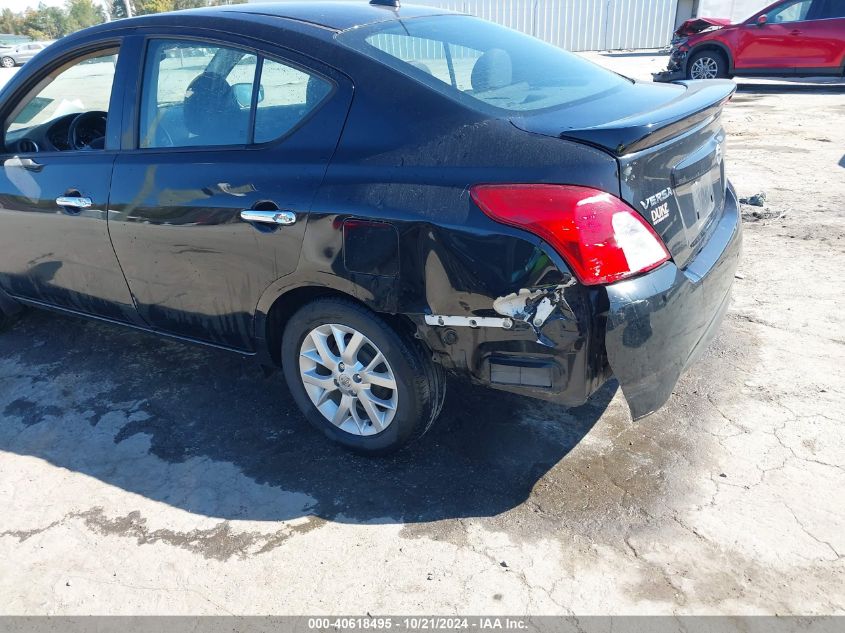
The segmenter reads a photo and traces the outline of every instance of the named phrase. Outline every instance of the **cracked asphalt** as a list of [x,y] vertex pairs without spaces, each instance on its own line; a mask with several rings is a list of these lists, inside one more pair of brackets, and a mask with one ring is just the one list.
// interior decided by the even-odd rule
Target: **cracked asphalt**
[[279,376],[269,377],[236,356],[149,337],[129,330],[33,311],[0,338],[0,599],[4,614],[451,614],[845,614],[845,176],[845,94],[817,87],[801,90],[757,89],[746,83],[725,111],[728,171],[741,196],[767,192],[766,208],[746,208],[745,246],[731,310],[714,345],[680,382],[664,410],[633,424],[620,392],[612,382],[583,407],[571,410],[451,381],[441,422],[421,441],[393,458],[375,460],[353,456],[327,443],[301,419]]

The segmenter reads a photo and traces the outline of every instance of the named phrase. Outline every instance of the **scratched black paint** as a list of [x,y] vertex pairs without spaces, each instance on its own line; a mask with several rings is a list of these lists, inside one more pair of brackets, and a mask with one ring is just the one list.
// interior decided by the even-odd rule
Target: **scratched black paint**
[[[402,315],[440,363],[489,384],[491,360],[553,366],[551,388],[495,386],[572,405],[581,403],[616,371],[637,416],[662,404],[700,337],[718,325],[732,265],[716,265],[737,241],[738,221],[728,213],[718,222],[733,225],[732,231],[713,231],[703,248],[715,273],[688,274],[671,261],[655,272],[606,288],[576,284],[562,258],[534,235],[492,222],[473,204],[467,189],[477,183],[522,182],[578,184],[631,198],[619,166],[626,166],[623,143],[640,152],[680,129],[650,125],[646,111],[661,106],[671,109],[673,125],[703,111],[716,118],[725,89],[685,104],[679,86],[644,87],[634,84],[628,97],[584,111],[513,120],[466,108],[412,79],[335,42],[337,31],[366,23],[436,14],[436,10],[411,6],[395,11],[365,4],[316,2],[253,8],[243,5],[118,21],[65,37],[19,71],[0,93],[0,117],[4,120],[22,97],[57,66],[85,53],[120,46],[104,150],[27,153],[5,146],[0,181],[0,311],[8,315],[16,304],[30,304],[108,320],[162,334],[233,349],[269,365],[277,357],[278,331],[304,289],[352,296],[377,312]],[[331,81],[334,92],[303,124],[278,143],[245,147],[139,150],[137,136],[139,81],[148,37],[190,37],[237,46],[293,63]],[[516,319],[512,329],[466,327],[451,331],[426,325],[424,315],[495,316],[493,301],[522,289],[558,287],[563,298],[540,329]],[[295,225],[268,230],[239,220],[239,210],[269,204],[298,214]],[[636,166],[667,170],[717,125],[714,118],[667,155],[637,155]],[[74,215],[55,206],[54,199],[71,191],[93,198],[93,208]],[[636,124],[621,131],[612,125],[591,131],[587,115],[613,121],[629,111],[638,113]],[[655,328],[659,320],[682,324],[697,310],[694,327]],[[682,263],[701,261],[690,247]],[[37,169],[20,166],[22,158],[37,162]],[[568,121],[569,133],[560,134],[561,117]],[[679,328],[687,334],[666,344]],[[664,358],[673,371],[661,371]],[[647,180],[647,169],[634,175]],[[695,295],[694,307],[683,300]]]

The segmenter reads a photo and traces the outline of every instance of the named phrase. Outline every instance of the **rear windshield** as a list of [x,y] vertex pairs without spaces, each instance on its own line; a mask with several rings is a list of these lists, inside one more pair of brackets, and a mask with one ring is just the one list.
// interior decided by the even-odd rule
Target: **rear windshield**
[[474,17],[455,15],[447,15],[385,22],[341,33],[337,38],[343,43],[428,84],[446,94],[479,106],[490,106],[508,111],[523,113],[575,104],[609,92],[628,84],[628,80],[566,51],[519,32]]

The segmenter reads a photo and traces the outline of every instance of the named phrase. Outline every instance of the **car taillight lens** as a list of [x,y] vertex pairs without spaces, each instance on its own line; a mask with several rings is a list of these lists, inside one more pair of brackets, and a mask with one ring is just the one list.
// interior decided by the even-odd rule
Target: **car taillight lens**
[[471,197],[483,212],[497,222],[527,230],[548,242],[567,262],[576,276],[582,283],[592,285],[610,283],[657,267],[670,257],[663,243],[654,231],[635,210],[611,194],[590,188],[565,185],[525,184],[506,185],[477,185],[470,189]]

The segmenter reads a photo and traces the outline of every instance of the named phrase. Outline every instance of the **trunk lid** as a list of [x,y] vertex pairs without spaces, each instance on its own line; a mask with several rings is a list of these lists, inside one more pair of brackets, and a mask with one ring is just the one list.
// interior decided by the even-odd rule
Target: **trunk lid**
[[602,149],[615,155],[619,164],[621,198],[637,210],[662,238],[677,265],[682,268],[696,252],[724,207],[726,183],[723,156],[725,135],[721,123],[721,109],[736,89],[732,81],[692,81],[679,84],[661,84],[635,82],[620,94],[615,91],[586,103],[511,119],[515,126],[530,132],[582,142]]

